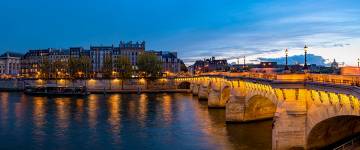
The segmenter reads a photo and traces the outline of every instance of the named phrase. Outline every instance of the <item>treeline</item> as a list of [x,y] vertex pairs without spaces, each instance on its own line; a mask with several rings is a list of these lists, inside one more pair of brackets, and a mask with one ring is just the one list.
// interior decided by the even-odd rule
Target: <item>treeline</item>
[[96,77],[96,73],[101,73],[102,77],[107,79],[112,78],[118,78],[125,79],[134,77],[151,78],[157,78],[162,76],[162,62],[158,59],[156,55],[152,53],[143,53],[138,56],[136,68],[133,67],[129,58],[125,56],[120,56],[113,59],[110,55],[104,57],[103,63],[100,72],[93,72],[92,66],[93,62],[89,56],[81,56],[78,58],[70,58],[66,61],[56,60],[58,61],[51,62],[46,58],[40,66],[40,72],[38,72],[38,76],[45,79],[55,78],[56,79],[66,78],[69,79],[82,79]]

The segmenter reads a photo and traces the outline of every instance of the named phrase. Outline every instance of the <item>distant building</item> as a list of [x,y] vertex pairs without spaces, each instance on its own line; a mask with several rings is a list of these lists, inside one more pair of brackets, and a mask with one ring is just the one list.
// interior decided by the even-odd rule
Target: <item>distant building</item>
[[23,75],[25,77],[34,77],[39,74],[40,74],[41,68],[41,64],[43,64],[45,60],[46,61],[47,61],[50,53],[51,48],[47,49],[31,50],[29,50],[21,59],[21,75]]
[[67,49],[63,50],[65,49],[50,49],[49,52],[48,58],[50,63],[59,62],[68,62],[68,61],[70,57],[70,51]]
[[[63,62],[68,63],[70,59],[74,59],[79,58],[83,56],[89,57],[91,61],[91,77],[102,77],[103,73],[103,69],[104,63],[107,58],[112,61],[113,65],[117,58],[121,56],[125,56],[129,59],[133,69],[136,70],[138,69],[137,65],[138,57],[141,54],[145,52],[145,42],[133,42],[131,41],[127,42],[121,41],[118,47],[113,45],[109,46],[90,46],[90,50],[86,50],[81,47],[72,47],[68,49],[56,49],[50,48],[46,49],[30,50],[21,58],[21,69],[20,73],[25,77],[31,77],[29,78],[37,77],[43,74],[42,69],[42,65],[44,62],[48,62],[51,64],[55,62]],[[160,51],[148,51],[150,52],[154,52],[162,63],[163,67],[163,72],[169,72],[176,73],[181,71],[181,68],[186,68],[182,61],[178,58],[176,52]],[[65,77],[70,74],[65,70],[61,70],[56,73],[61,74]],[[117,71],[115,67],[112,71]],[[48,77],[53,77],[50,73]]]
[[105,58],[108,57],[108,58],[112,58],[112,53],[114,49],[114,48],[113,44],[112,46],[91,46],[90,49],[90,55],[92,63],[92,71],[99,76],[100,75],[101,75]]
[[340,63],[336,62],[335,58],[334,60],[331,64],[331,68],[334,69],[339,69],[339,64]]
[[137,61],[138,55],[139,55],[145,51],[145,41],[133,43],[132,41],[127,42],[121,41],[119,47],[119,48],[114,51],[114,55],[115,57],[120,55],[125,56],[127,56],[130,60],[131,63],[133,67],[133,69],[137,69]]
[[15,76],[19,75],[20,73],[21,68],[20,63],[21,65],[21,60],[22,54],[10,52],[7,52],[1,55],[0,56],[0,75]]
[[260,66],[258,67],[263,68],[277,68],[278,67],[277,62],[260,62]]
[[84,48],[80,47],[72,47],[69,49],[70,53],[70,58],[80,58],[82,56],[86,56],[90,57],[90,50],[85,50]]
[[192,69],[197,75],[197,73],[210,72],[226,71],[230,70],[229,63],[228,65],[227,60],[223,59],[218,59],[220,60],[215,59],[215,57],[211,57],[213,58],[201,60],[197,60],[192,67]]
[[121,41],[118,48],[113,45],[111,46],[91,46],[90,49],[90,55],[92,62],[92,68],[93,72],[99,76],[101,75],[103,68],[104,61],[106,57],[110,58],[113,63],[118,57],[122,56],[126,56],[129,59],[132,66],[136,71],[137,67],[137,61],[138,55],[139,55],[145,51],[145,42],[138,42],[134,43],[131,41],[127,42]]
[[181,71],[181,68],[182,62],[177,56],[177,52],[161,51],[151,51],[149,52],[155,53],[158,57],[158,58],[162,63],[162,72],[177,73]]

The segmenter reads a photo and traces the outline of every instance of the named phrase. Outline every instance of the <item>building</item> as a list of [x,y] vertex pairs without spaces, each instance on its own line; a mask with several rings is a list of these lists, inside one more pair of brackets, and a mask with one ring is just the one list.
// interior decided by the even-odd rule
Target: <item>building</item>
[[112,46],[91,46],[90,49],[90,58],[91,56],[92,69],[93,73],[97,74],[97,76],[101,76],[102,70],[103,72],[103,67],[105,59],[111,59],[112,57],[112,55],[114,48],[113,44]]
[[114,57],[120,56],[125,56],[130,59],[130,61],[132,65],[133,69],[137,70],[137,61],[138,55],[139,55],[144,52],[145,52],[145,41],[133,43],[132,41],[127,42],[121,41],[119,46],[114,52]]
[[[68,49],[56,49],[50,48],[46,49],[30,50],[21,58],[21,74],[25,77],[38,77],[45,74],[42,70],[44,62],[47,62],[51,64],[58,64],[57,66],[62,66],[64,63],[67,64],[71,58],[79,58],[83,56],[89,57],[91,61],[91,73],[90,73],[92,77],[102,77],[104,73],[104,64],[106,61],[106,59],[110,59],[113,65],[117,58],[124,56],[129,58],[131,64],[133,69],[136,70],[138,69],[137,65],[138,57],[141,54],[145,52],[145,42],[133,42],[131,41],[127,42],[121,41],[118,47],[113,45],[109,46],[90,46],[90,50],[86,50],[81,47],[72,47]],[[183,63],[177,56],[177,52],[159,51],[148,51],[155,53],[163,64],[163,72],[169,72],[176,73],[181,71],[181,67]],[[50,72],[48,77],[53,77],[53,73],[57,77],[59,76],[54,73],[63,74],[62,78],[69,75],[69,70],[63,69],[57,69],[60,67],[53,67],[53,65],[50,65],[49,69],[51,70],[52,74]],[[117,71],[114,67],[112,71]],[[64,69],[66,66],[64,64]]]
[[79,47],[71,47],[69,50],[70,58],[80,58],[80,56],[85,55],[90,56],[90,51],[88,50],[83,49],[85,48]]
[[228,71],[230,70],[230,66],[229,65],[225,59],[220,59],[218,60],[214,58],[216,57],[211,57],[213,58],[201,60],[197,60],[192,67],[192,71],[193,70],[195,74],[206,72],[215,72]]
[[50,52],[51,49],[50,48],[48,49],[30,50],[21,58],[21,75],[25,77],[35,77],[41,73],[41,64],[42,64],[46,61],[48,61],[48,59]]
[[22,54],[10,52],[3,53],[5,54],[0,55],[0,75],[3,77],[7,77],[12,76],[10,77],[18,76],[20,73],[21,68],[20,63],[21,65],[21,60]]
[[182,59],[181,61],[177,56],[177,52],[161,51],[149,51],[157,55],[159,60],[162,62],[162,72],[171,73],[177,73],[181,72]]
[[[114,45],[110,46],[91,46],[90,49],[90,55],[92,62],[92,69],[95,74],[97,74],[98,78],[101,74],[103,70],[103,65],[106,58],[108,58],[112,60],[113,63],[117,58],[121,56],[125,56],[129,59],[132,66],[136,71],[137,67],[137,61],[138,55],[139,55],[144,52],[145,52],[145,42],[138,42],[134,43],[131,41],[127,42],[121,41],[119,45],[119,47],[114,47]],[[80,49],[74,49],[74,54],[77,54]]]
[[48,58],[50,63],[59,62],[68,62],[68,61],[70,57],[70,50],[66,49],[49,49],[49,53]]
[[339,69],[339,64],[340,63],[336,62],[335,58],[331,64],[331,68],[334,69]]

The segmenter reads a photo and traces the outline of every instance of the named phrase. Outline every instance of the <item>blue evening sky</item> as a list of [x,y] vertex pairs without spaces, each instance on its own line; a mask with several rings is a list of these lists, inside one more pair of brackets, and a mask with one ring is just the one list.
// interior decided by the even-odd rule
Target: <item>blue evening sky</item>
[[336,59],[349,65],[355,65],[357,57],[360,57],[360,0],[237,0],[94,0],[0,0],[0,51],[10,50],[20,52],[25,52],[29,49],[50,48],[67,48],[73,46],[82,46],[87,48],[91,45],[105,45],[118,44],[120,40],[146,40],[148,50],[176,50],[183,59],[187,62],[206,57],[215,56],[224,58],[237,57],[245,55],[252,59],[260,57],[281,57],[285,48],[290,48],[290,55],[297,55],[302,53],[302,48],[306,43],[310,48],[310,53],[322,56],[326,59]]

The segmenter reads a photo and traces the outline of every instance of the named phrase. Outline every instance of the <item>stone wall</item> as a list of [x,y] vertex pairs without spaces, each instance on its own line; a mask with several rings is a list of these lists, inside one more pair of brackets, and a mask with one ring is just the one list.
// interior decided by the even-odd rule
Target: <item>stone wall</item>
[[52,84],[50,85],[67,86],[87,86],[89,91],[105,91],[103,90],[110,91],[124,91],[139,90],[137,89],[144,90],[175,90],[179,87],[173,79],[161,79],[155,80],[135,79],[125,80],[115,79],[107,80],[103,79],[95,80],[96,79],[84,80],[41,80],[0,80],[0,90],[22,90],[27,85],[35,86],[38,85],[47,85]]

